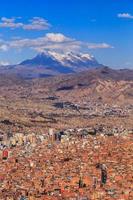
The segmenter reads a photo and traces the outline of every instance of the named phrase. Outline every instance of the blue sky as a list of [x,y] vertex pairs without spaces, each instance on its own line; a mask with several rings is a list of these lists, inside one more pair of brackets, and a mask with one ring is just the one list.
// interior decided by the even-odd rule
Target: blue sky
[[83,52],[93,54],[99,62],[112,67],[121,68],[133,68],[133,58],[132,54],[133,50],[133,0],[25,0],[21,1],[15,0],[1,0],[0,3],[0,63],[3,64],[12,63],[10,64],[18,63],[26,58],[30,58],[42,51],[56,51],[62,53],[69,51]]

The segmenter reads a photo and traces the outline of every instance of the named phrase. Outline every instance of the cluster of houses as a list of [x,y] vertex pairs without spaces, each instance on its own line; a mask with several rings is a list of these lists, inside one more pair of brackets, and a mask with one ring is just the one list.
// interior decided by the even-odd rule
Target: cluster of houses
[[37,144],[46,140],[51,142],[56,141],[60,142],[71,141],[71,139],[76,137],[79,138],[86,138],[89,136],[103,135],[104,136],[116,136],[121,135],[132,134],[133,132],[133,130],[127,130],[122,127],[118,128],[116,127],[112,129],[110,128],[112,127],[105,127],[105,126],[101,124],[102,125],[97,125],[94,127],[79,128],[71,129],[73,128],[62,130],[53,130],[51,127],[46,134],[38,134],[32,133],[28,134],[20,133],[14,133],[9,132],[6,134],[1,131],[0,134],[0,148],[1,150],[6,148],[8,147],[12,147],[30,145],[34,146]]
[[96,103],[92,104],[92,102],[82,102],[81,106],[80,103],[76,104],[69,102],[60,102],[55,104],[55,107],[59,108],[63,108],[72,109],[79,112],[83,114],[87,114],[91,117],[99,116],[112,116],[125,117],[129,115],[133,110],[133,106],[132,105],[122,106],[122,107],[117,105],[111,106],[110,106],[106,104],[105,105],[102,103]]

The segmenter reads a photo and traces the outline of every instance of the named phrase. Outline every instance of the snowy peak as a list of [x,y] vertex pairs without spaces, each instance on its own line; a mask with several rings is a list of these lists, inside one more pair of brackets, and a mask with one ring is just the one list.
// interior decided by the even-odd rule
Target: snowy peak
[[[69,64],[72,65],[69,63],[78,64],[76,63],[81,62],[94,61],[95,60],[94,57],[89,54],[81,54],[83,53],[76,54],[72,52],[69,52],[65,54],[62,54],[55,52],[50,51],[45,55],[49,56],[48,55],[52,57],[54,59],[60,63],[65,64],[63,65],[69,66]],[[44,56],[44,53],[41,54]]]
[[47,61],[52,61],[57,62],[64,65],[65,66],[69,66],[70,68],[72,64],[73,65],[77,66],[79,64],[87,64],[85,65],[89,64],[89,65],[93,63],[98,64],[98,63],[95,59],[94,57],[89,54],[85,54],[81,53],[78,54],[71,52],[64,54],[59,53],[52,51],[47,51],[49,52],[44,52],[39,54],[34,58],[30,60],[27,60],[21,63],[22,64],[47,64]]
[[71,73],[83,71],[92,68],[101,67],[102,65],[97,62],[97,61],[92,55],[88,54],[78,53],[70,52],[63,54],[52,51],[48,51],[46,52],[42,52],[32,59],[26,60],[21,63],[20,64],[21,67],[26,67],[29,69],[33,68],[36,69],[41,67],[44,70],[49,70],[53,72],[60,73]]

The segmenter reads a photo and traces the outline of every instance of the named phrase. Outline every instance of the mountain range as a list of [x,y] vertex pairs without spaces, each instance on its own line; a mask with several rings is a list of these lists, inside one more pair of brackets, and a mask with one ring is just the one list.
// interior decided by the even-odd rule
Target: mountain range
[[79,100],[90,99],[93,101],[99,101],[99,98],[102,99],[103,103],[108,102],[127,103],[132,102],[133,86],[133,70],[123,69],[115,70],[98,63],[98,62],[94,57],[89,54],[78,53],[78,54],[73,53],[61,54],[49,51],[50,52],[44,52],[39,54],[33,58],[24,61],[19,64],[15,65],[11,65],[0,68],[0,86],[3,87],[11,85],[20,85],[21,87],[28,84],[28,89],[33,84],[37,85],[36,89],[30,89],[36,91],[38,87],[45,88],[48,92],[57,94],[61,95],[61,98],[70,99],[75,99],[75,98]]
[[1,67],[1,69],[0,73],[4,73],[9,74],[13,73],[14,74],[20,76],[24,78],[32,78],[45,77],[62,74],[75,73],[98,67],[103,67],[103,65],[98,63],[98,62],[94,57],[89,54],[77,53],[77,54],[72,52],[64,54],[63,54],[50,51],[48,52],[44,52],[39,54],[33,58],[31,59],[26,60],[16,65],[8,66]]

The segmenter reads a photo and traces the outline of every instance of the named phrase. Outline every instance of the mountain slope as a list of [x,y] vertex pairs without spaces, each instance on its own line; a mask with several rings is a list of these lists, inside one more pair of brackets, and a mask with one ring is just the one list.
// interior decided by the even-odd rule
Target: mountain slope
[[107,67],[103,67],[103,68],[92,69],[82,72],[74,74],[68,75],[64,75],[44,80],[37,80],[37,82],[40,86],[43,85],[51,92],[51,91],[57,95],[55,96],[60,96],[61,99],[65,101],[80,102],[86,102],[90,101],[99,103],[100,102],[112,104],[124,104],[133,103],[133,70],[129,70],[125,69],[121,70],[114,70]]
[[37,56],[32,59],[26,60],[21,63],[20,64],[20,65],[37,66],[42,66],[47,68],[48,67],[52,69],[56,70],[60,72],[60,67],[65,68],[67,67],[68,71],[71,69],[71,71],[82,71],[88,68],[93,67],[100,66],[100,65],[93,56],[92,56],[88,54],[80,54],[82,53],[77,54],[70,52],[71,53],[61,54],[54,52],[49,51],[49,52],[42,53],[37,55]]
[[63,74],[74,73],[84,71],[91,68],[101,67],[104,65],[99,64],[95,58],[89,54],[78,53],[78,54],[70,52],[70,53],[63,54],[51,51],[47,51],[49,52],[44,52],[39,54],[33,58],[31,59],[26,60],[17,65],[11,66],[1,67],[0,72],[2,74],[13,74],[18,77],[26,79],[37,78],[43,78],[56,75]]
[[46,52],[39,54],[35,57],[31,59],[26,60],[21,63],[17,65],[11,66],[1,67],[0,72],[2,74],[13,74],[18,77],[26,79],[33,78],[47,77],[55,75],[73,73],[84,71],[88,69],[98,67],[98,68],[103,66],[102,65],[98,63],[94,57],[88,54],[80,54],[82,53],[77,54],[73,53],[61,54],[54,52],[48,51],[50,52]]

